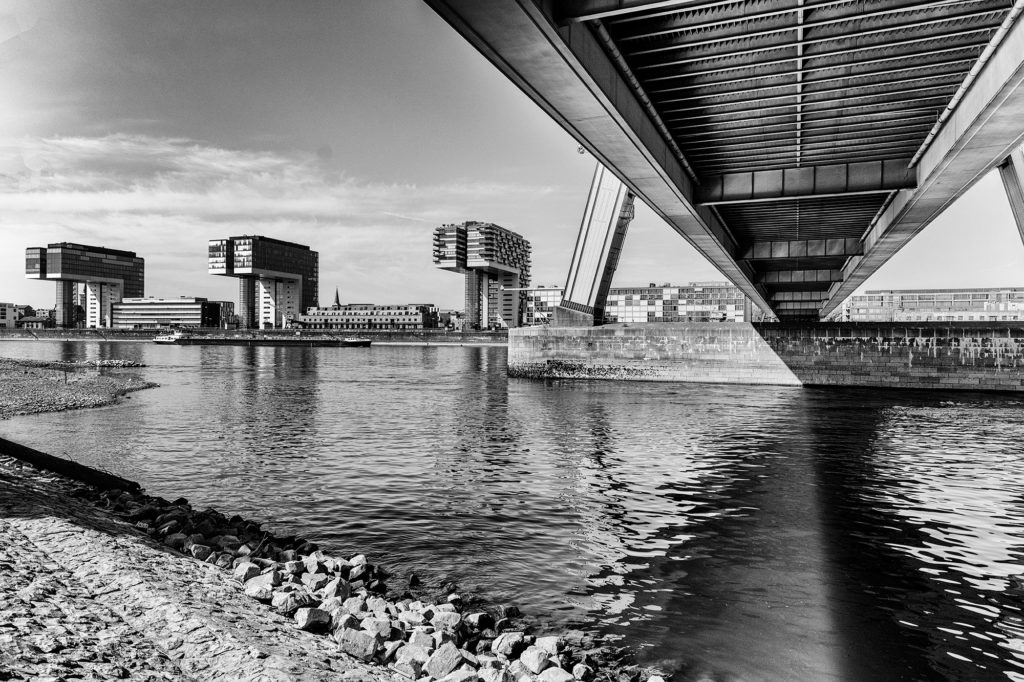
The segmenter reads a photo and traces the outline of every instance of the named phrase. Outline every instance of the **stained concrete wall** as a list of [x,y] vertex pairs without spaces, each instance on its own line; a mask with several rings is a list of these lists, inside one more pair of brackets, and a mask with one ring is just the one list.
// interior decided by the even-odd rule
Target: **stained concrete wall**
[[510,331],[508,365],[510,376],[542,378],[589,378],[751,384],[826,385],[977,390],[1024,391],[1024,323],[862,323],[762,324],[733,323],[653,324],[624,326],[616,325],[592,328],[523,328]]

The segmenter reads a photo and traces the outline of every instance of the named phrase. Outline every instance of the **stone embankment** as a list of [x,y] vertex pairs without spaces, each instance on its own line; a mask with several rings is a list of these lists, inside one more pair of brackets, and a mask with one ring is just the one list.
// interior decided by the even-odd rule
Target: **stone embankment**
[[129,360],[104,360],[88,362],[50,362],[28,361],[0,358],[0,420],[12,416],[101,406],[114,403],[127,393],[156,386],[135,374],[121,371],[142,366]]
[[453,588],[431,598],[413,596],[416,580],[396,591],[385,585],[385,572],[362,555],[331,556],[300,537],[276,537],[258,523],[208,509],[194,510],[185,499],[170,501],[148,495],[134,485],[103,489],[32,469],[0,455],[0,680],[84,679],[349,680],[409,680],[454,682],[633,682],[661,680],[619,661],[623,653],[597,646],[593,638],[579,631],[536,637],[518,624],[516,607],[469,608]]

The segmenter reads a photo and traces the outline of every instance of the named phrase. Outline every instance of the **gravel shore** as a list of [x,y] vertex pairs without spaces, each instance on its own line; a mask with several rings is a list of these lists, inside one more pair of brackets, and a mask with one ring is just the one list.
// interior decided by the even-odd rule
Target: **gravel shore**
[[597,645],[593,638],[577,630],[539,638],[520,625],[515,607],[470,608],[453,589],[429,597],[410,594],[415,584],[392,589],[385,584],[386,573],[359,554],[346,558],[328,555],[300,537],[276,537],[253,521],[225,516],[212,509],[194,511],[185,499],[169,501],[147,495],[134,485],[111,489],[120,479],[108,475],[107,485],[93,486],[39,469],[0,453],[0,680],[312,680],[497,682],[663,682],[657,677],[617,661],[620,654]]
[[130,523],[85,501],[97,491],[59,476],[43,472],[10,457],[0,456],[0,680],[338,680],[381,681],[393,676],[351,659],[337,657],[337,645],[294,628],[294,621],[265,608],[254,609],[252,600],[231,584],[231,573],[181,554],[149,538]]
[[133,366],[122,362],[108,363],[80,363],[28,361],[0,358],[0,420],[13,416],[102,406],[114,403],[127,393],[156,386],[129,370]]

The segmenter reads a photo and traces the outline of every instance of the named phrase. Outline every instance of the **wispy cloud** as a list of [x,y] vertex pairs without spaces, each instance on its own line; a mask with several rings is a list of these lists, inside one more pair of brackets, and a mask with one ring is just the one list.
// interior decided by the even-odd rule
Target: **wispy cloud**
[[354,222],[372,215],[432,221],[447,210],[462,211],[467,203],[553,191],[547,188],[468,182],[429,186],[366,183],[329,170],[315,153],[288,156],[262,151],[231,150],[204,145],[191,140],[120,135],[95,138],[71,137],[0,142],[0,210],[42,213],[132,213],[138,215],[190,215],[200,218],[243,216],[256,221],[285,216],[306,220]]
[[[224,149],[193,140],[117,134],[101,137],[71,137],[0,140],[0,230],[6,236],[25,235],[33,242],[73,240],[132,249],[150,260],[149,281],[171,287],[175,277],[204,272],[206,240],[231,234],[264,234],[306,243],[321,251],[322,271],[374,270],[401,278],[394,287],[415,290],[412,280],[430,270],[430,232],[439,223],[476,218],[486,219],[495,206],[519,206],[553,188],[466,181],[432,185],[372,183],[350,177],[331,168],[321,154],[282,154],[268,151]],[[182,255],[194,249],[192,258]]]

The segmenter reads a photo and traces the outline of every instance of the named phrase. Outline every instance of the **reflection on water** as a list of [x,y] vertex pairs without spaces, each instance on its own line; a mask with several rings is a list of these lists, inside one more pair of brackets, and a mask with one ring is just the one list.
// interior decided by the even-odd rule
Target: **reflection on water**
[[87,359],[124,357],[148,363],[147,378],[163,385],[114,408],[20,418],[0,423],[5,436],[139,479],[152,492],[271,521],[283,532],[298,532],[340,552],[365,551],[388,565],[439,581],[449,579],[491,601],[518,603],[544,627],[580,626],[616,637],[637,649],[641,660],[675,673],[675,680],[1024,680],[1024,457],[1021,445],[1022,402],[996,396],[681,384],[543,383],[505,379],[503,349],[383,347],[369,349],[166,347],[139,344],[7,342],[0,351],[12,357]]

